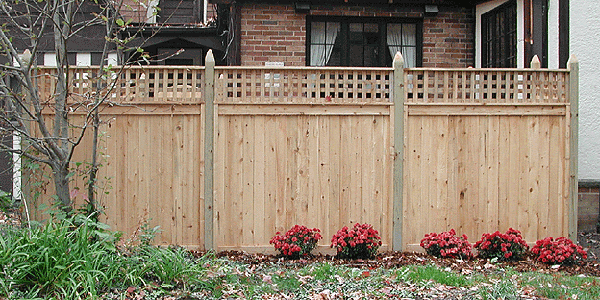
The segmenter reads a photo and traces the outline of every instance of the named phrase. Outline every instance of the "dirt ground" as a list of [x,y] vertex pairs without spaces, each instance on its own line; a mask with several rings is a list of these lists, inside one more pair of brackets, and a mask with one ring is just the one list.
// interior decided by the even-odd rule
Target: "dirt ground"
[[600,261],[600,234],[596,233],[578,233],[578,242],[583,248],[587,250],[588,254],[588,261]]
[[[509,266],[520,272],[535,271],[552,274],[550,273],[562,272],[573,275],[585,274],[584,275],[600,277],[600,234],[594,233],[578,233],[578,242],[588,253],[588,259],[578,265],[568,265],[562,266],[546,264],[535,261],[534,256],[529,256],[525,260],[516,262],[502,262],[491,264],[487,261],[482,259],[474,259],[469,261],[465,261],[453,259],[441,259],[420,253],[410,253],[388,252],[380,253],[375,259],[367,260],[343,260],[335,259],[329,255],[316,255],[305,259],[294,261],[288,261],[289,264],[301,267],[307,264],[315,262],[329,262],[335,264],[343,264],[356,267],[378,268],[379,267],[387,268],[398,267],[408,265],[426,265],[432,263],[446,268],[450,268],[461,273],[478,272],[491,272],[500,267]],[[218,254],[219,257],[225,257],[229,259],[244,262],[250,264],[258,264],[266,262],[280,262],[284,260],[281,257],[273,255],[251,254],[235,251],[226,251]]]

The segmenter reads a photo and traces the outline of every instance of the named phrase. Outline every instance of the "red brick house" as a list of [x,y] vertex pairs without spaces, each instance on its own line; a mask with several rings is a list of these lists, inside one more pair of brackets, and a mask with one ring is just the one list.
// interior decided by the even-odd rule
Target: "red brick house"
[[227,63],[231,65],[263,65],[269,63],[290,66],[320,65],[355,66],[390,66],[392,51],[402,50],[409,66],[436,67],[527,67],[533,55],[538,55],[543,67],[565,67],[569,55],[568,34],[569,4],[567,0],[502,0],[480,1],[442,0],[347,0],[297,1],[210,0],[228,13]]
[[438,67],[466,67],[474,65],[474,5],[466,1],[439,0],[435,1],[367,1],[363,0],[303,1],[242,1],[212,0],[215,4],[228,6],[230,12],[228,38],[228,65],[262,65],[309,66],[327,65],[332,66],[391,66],[392,52],[403,51],[407,66]]

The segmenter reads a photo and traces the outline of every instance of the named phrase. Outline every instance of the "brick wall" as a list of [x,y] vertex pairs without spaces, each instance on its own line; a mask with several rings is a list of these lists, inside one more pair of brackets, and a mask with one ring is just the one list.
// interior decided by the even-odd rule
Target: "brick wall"
[[296,14],[292,5],[282,5],[250,4],[241,8],[241,57],[242,65],[264,65],[266,61],[275,62],[284,62],[286,66],[305,66],[305,45],[306,29],[305,14]]
[[[148,10],[147,5],[151,2],[148,0],[123,0],[122,5],[118,8],[121,15],[124,20],[130,20],[135,23],[142,23],[146,21],[147,17],[147,12]],[[214,19],[216,16],[216,4],[209,3],[207,7],[207,19]],[[198,5],[203,5],[203,1],[198,1]],[[163,16],[164,12],[159,12],[158,13]]]
[[472,10],[456,8],[452,10],[440,12],[436,18],[425,18],[423,25],[423,67],[438,67],[442,68],[457,67],[465,67],[474,66],[474,21]]
[[599,187],[600,183],[596,182],[580,182],[579,186],[578,203],[578,232],[596,232],[596,225],[599,219],[600,207],[600,200]]
[[124,20],[130,20],[135,23],[140,23],[145,21],[147,17],[147,7],[144,6],[148,1],[128,0],[123,0],[122,5],[118,8],[121,15]]
[[[440,7],[440,11],[435,17],[423,17],[422,7],[400,7],[396,8],[387,6],[376,7],[362,6],[335,6],[331,5],[323,6],[312,5],[309,15],[322,16],[352,16],[418,18],[423,18],[423,67],[466,67],[474,65],[474,18],[472,9],[453,7]],[[286,66],[306,66],[306,13],[295,13],[293,5],[281,4],[244,4],[241,10],[241,57],[242,65],[263,65],[267,62],[284,62]]]

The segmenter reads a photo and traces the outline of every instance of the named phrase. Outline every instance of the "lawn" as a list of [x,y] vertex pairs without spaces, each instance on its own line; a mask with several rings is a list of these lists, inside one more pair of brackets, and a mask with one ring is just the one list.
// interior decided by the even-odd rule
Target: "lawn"
[[484,259],[462,260],[437,258],[424,254],[391,252],[378,254],[375,258],[367,260],[345,260],[319,255],[299,260],[288,260],[277,256],[231,252],[214,253],[189,251],[178,247],[162,248],[149,245],[155,229],[146,228],[134,239],[123,239],[108,230],[101,224],[80,215],[70,217],[30,228],[22,228],[5,223],[0,225],[0,299],[290,299],[546,299],[600,299],[600,273],[598,264],[591,260],[572,266],[549,265],[536,262],[530,257],[518,262],[499,262]]
[[[325,257],[311,261],[291,261],[269,257],[243,255],[238,253],[232,258],[224,257],[216,257],[208,253],[209,259],[204,255],[200,259],[206,268],[202,281],[187,285],[183,282],[166,284],[158,282],[125,289],[113,289],[101,297],[108,299],[251,299],[463,299],[600,299],[600,280],[596,277],[581,275],[569,275],[560,271],[524,272],[517,271],[512,267],[501,264],[486,263],[484,268],[460,269],[436,265],[434,260],[424,259],[421,264],[387,267],[376,261],[339,261]],[[385,256],[380,255],[376,260],[386,260]],[[399,258],[397,254],[388,260]],[[373,268],[374,263],[382,266]],[[241,262],[240,255],[246,258]]]

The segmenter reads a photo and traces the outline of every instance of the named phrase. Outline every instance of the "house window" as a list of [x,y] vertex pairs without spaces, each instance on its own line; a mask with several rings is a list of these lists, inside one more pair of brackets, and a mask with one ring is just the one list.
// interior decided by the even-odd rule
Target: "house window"
[[422,55],[422,45],[421,24],[416,20],[409,21],[393,19],[379,19],[349,18],[339,19],[314,17],[308,20],[307,41],[307,61],[309,66],[365,66],[369,67],[380,66],[391,66],[394,55],[398,50],[402,53],[406,67],[415,67],[421,65]]
[[517,63],[517,26],[516,5],[516,1],[510,1],[489,12],[482,15],[482,66],[491,68],[516,67]]

